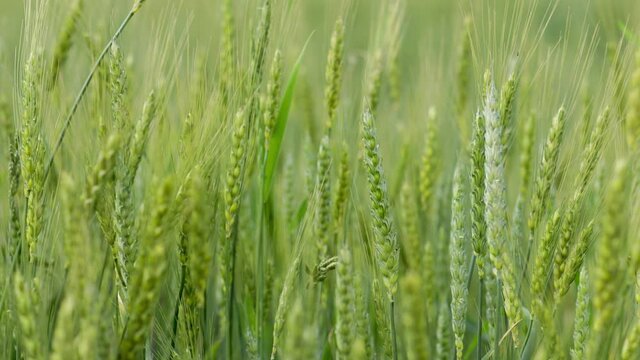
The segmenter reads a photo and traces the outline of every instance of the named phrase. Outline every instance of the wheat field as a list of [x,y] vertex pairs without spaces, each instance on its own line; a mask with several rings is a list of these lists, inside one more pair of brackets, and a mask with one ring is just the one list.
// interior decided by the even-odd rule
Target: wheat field
[[305,359],[523,359],[640,359],[640,3],[633,0],[117,0],[19,0],[0,3],[0,359]]

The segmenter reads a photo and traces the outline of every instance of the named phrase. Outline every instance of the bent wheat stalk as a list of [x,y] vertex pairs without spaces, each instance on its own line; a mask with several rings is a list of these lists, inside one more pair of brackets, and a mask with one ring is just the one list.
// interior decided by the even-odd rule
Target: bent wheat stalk
[[65,119],[63,127],[53,149],[44,172],[44,178],[46,179],[52,166],[57,152],[61,146],[67,131],[82,99],[84,96],[93,77],[104,58],[111,47],[120,36],[133,17],[140,9],[142,5],[146,0],[137,0],[133,6],[111,38],[107,43],[94,63],[87,77],[83,83],[70,109],[68,114]]

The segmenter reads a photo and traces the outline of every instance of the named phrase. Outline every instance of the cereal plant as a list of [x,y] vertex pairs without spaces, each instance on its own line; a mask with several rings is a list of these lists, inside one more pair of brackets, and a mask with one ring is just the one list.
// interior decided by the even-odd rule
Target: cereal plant
[[640,359],[640,2],[631,0],[183,0],[15,0],[0,2],[0,282],[0,359],[48,360],[85,359],[394,359],[522,359]]

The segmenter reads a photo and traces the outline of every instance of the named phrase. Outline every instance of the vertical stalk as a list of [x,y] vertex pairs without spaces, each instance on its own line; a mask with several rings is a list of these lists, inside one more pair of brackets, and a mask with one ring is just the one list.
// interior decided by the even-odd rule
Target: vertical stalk
[[264,256],[265,252],[264,229],[264,212],[265,214],[269,193],[265,197],[262,191],[264,185],[266,173],[266,165],[268,154],[268,149],[263,147],[261,170],[261,174],[259,182],[259,204],[258,225],[259,229],[256,265],[256,316],[256,320],[258,359],[264,359],[264,310],[263,306],[264,300]]
[[181,267],[181,271],[180,286],[177,300],[175,305],[173,322],[172,326],[172,330],[171,347],[173,351],[177,353],[176,350],[176,340],[178,327],[180,303],[181,303],[184,291],[186,280],[186,265],[183,264]]
[[[264,296],[264,231],[263,227],[264,223],[264,208],[265,204],[264,199],[261,199],[258,220],[259,227],[258,246],[256,269],[257,280],[256,293],[256,313],[258,349],[258,358],[263,360],[264,336],[263,322],[264,314],[263,304]],[[265,179],[263,175],[261,179]],[[263,189],[261,185],[259,189]],[[258,196],[262,198],[262,194]]]
[[390,302],[390,323],[392,339],[392,344],[393,358],[394,360],[398,360],[397,339],[395,321],[395,299],[392,298]]
[[479,305],[478,314],[478,319],[477,342],[477,360],[481,360],[483,355],[482,352],[482,337],[483,333],[482,328],[483,307],[484,293],[484,283],[483,279],[479,278],[479,288],[478,301]]
[[[234,225],[234,234],[232,238],[232,250],[230,268],[230,285],[228,303],[228,310],[227,321],[228,325],[227,334],[227,339],[228,344],[227,348],[228,352],[228,358],[233,360],[233,311],[235,295],[235,263],[236,259],[237,239],[237,227],[238,221],[236,221]],[[239,214],[235,216],[239,216]]]

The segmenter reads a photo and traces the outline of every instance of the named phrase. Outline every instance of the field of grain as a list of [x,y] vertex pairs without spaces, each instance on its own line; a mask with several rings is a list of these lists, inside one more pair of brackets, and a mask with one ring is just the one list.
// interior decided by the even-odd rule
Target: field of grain
[[416,359],[570,359],[575,360],[640,359],[640,3],[632,0],[10,0],[0,5],[0,359],[55,360],[94,359]]

